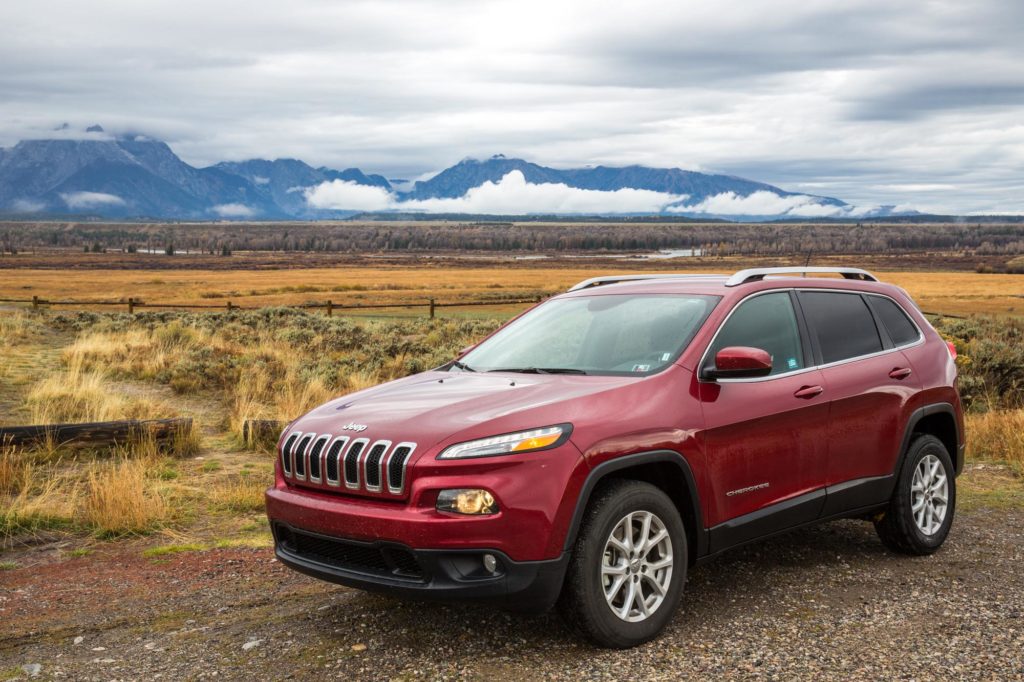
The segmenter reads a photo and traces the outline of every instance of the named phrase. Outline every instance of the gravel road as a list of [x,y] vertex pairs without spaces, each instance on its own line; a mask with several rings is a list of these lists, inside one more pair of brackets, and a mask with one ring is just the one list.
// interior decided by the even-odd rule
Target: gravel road
[[315,581],[278,566],[268,550],[234,549],[184,553],[157,560],[142,558],[139,547],[118,544],[89,556],[0,572],[0,678],[103,680],[156,679],[546,679],[572,680],[679,679],[1024,679],[1024,511],[979,510],[960,516],[944,549],[931,558],[905,558],[885,552],[868,523],[845,521],[803,530],[734,552],[691,572],[682,606],[663,638],[630,651],[596,650],[570,634],[555,615],[532,617],[507,614],[484,607],[403,602]]

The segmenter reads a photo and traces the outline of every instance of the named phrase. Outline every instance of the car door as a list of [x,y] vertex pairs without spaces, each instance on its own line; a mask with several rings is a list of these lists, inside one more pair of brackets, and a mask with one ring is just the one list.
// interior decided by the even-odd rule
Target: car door
[[921,386],[907,357],[893,342],[889,333],[869,304],[868,295],[855,292],[801,290],[799,299],[811,336],[816,363],[820,365],[829,402],[828,454],[827,481],[830,496],[824,513],[831,514],[884,501],[890,495],[894,463],[903,438],[902,419],[905,404]]
[[711,494],[707,507],[712,552],[817,518],[824,499],[823,486],[826,472],[828,408],[821,374],[813,365],[807,337],[790,291],[768,291],[743,299],[724,321],[703,356],[701,368],[706,368],[720,349],[731,346],[745,346],[763,349],[772,356],[772,374],[754,379],[701,380],[699,393],[705,422],[704,438]]

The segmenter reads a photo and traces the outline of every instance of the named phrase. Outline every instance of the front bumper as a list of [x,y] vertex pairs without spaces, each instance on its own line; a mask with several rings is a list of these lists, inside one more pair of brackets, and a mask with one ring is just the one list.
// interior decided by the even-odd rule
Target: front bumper
[[[399,543],[382,541],[364,542],[324,535],[278,521],[272,523],[277,559],[293,569],[319,579],[361,589],[384,592],[411,598],[450,600],[482,600],[520,611],[542,612],[553,606],[560,592],[569,558],[568,552],[553,560],[515,562],[501,551],[489,549],[441,550],[414,549]],[[483,559],[488,553],[496,560],[493,571],[487,569]]]

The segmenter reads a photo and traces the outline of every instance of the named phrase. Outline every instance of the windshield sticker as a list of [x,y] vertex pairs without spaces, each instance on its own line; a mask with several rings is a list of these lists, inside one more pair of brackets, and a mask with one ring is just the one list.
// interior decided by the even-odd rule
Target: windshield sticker
[[663,362],[670,360],[671,354],[667,352],[662,354],[661,359],[662,363]]
[[638,364],[633,366],[632,371],[637,372],[646,372],[650,370],[650,364]]
[[794,358],[789,358],[787,362],[788,367],[789,369],[793,369],[797,368],[798,364],[797,360]]

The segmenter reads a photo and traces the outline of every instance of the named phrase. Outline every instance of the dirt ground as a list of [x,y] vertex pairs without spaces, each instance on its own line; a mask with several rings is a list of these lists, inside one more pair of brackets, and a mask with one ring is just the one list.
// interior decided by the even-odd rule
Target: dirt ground
[[95,680],[162,679],[590,679],[1024,679],[1024,510],[978,508],[959,515],[947,545],[933,557],[907,558],[886,552],[867,522],[847,521],[812,527],[735,551],[691,571],[683,603],[663,638],[629,651],[597,650],[568,631],[556,615],[530,616],[508,614],[485,606],[406,602],[316,581],[278,565],[269,549],[200,550],[146,559],[143,541],[112,543],[83,558],[62,558],[51,549],[22,552],[17,569],[0,572],[0,679],[19,678]]

